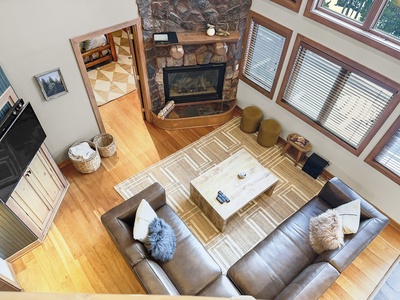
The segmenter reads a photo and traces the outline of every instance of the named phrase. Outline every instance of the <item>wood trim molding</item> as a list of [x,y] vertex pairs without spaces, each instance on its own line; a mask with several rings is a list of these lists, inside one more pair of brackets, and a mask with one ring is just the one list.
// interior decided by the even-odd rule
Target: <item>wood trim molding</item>
[[[354,155],[359,156],[395,108],[400,102],[400,84],[364,66],[328,48],[302,35],[298,34],[295,41],[292,52],[277,99],[276,103],[284,108],[314,128]],[[319,54],[323,53],[324,57],[332,57],[351,67],[351,69],[360,74],[365,74],[376,82],[380,82],[391,88],[392,90],[397,91],[390,103],[386,108],[370,131],[366,136],[357,149],[355,149],[322,127],[318,125],[310,119],[298,111],[287,104],[283,99],[283,95],[288,82],[293,65],[295,62],[297,53],[300,45],[308,45],[318,50]]]
[[396,183],[400,185],[400,177],[374,160],[377,155],[388,142],[394,134],[400,127],[400,116],[398,116],[394,123],[391,126],[381,139],[376,145],[367,157],[366,156],[365,162],[378,171]]
[[297,13],[299,12],[301,6],[302,0],[270,0],[273,2],[291,10]]
[[[100,132],[105,133],[105,127],[101,117],[86,69],[79,47],[79,43],[86,40],[100,35],[130,27],[131,26],[135,29],[133,34],[136,42],[137,40],[137,49],[135,55],[139,56],[142,52],[144,58],[144,48],[141,27],[141,20],[139,17],[138,19],[127,21],[123,23],[95,31],[79,36],[70,39],[71,44],[76,58],[81,75],[87,92]],[[150,104],[149,94],[149,89],[145,80],[141,80],[140,83],[142,90],[143,103],[146,111],[149,111],[145,114],[151,121],[151,115],[149,110]],[[142,66],[143,62],[145,63],[145,59],[138,57],[137,58],[139,69],[142,78],[147,78],[147,68]]]
[[395,43],[389,38],[381,36],[374,30],[366,31],[365,29],[351,24],[351,22],[346,22],[335,16],[328,13],[323,10],[315,8],[319,0],[308,0],[306,7],[304,11],[304,16],[324,25],[330,28],[354,39],[376,49],[396,58],[400,60],[400,45]]
[[290,43],[293,31],[286,27],[253,11],[249,11],[247,20],[245,33],[244,40],[245,41],[248,41],[249,37],[251,20],[254,20],[254,23],[258,24],[286,38],[284,45],[275,76],[274,81],[271,88],[271,91],[267,91],[247,78],[244,74],[244,67],[246,54],[250,43],[245,42],[243,45],[243,54],[240,61],[239,74],[239,79],[243,81],[259,92],[267,97],[272,100],[276,90],[277,85],[282,69],[283,63],[286,57],[288,48]]

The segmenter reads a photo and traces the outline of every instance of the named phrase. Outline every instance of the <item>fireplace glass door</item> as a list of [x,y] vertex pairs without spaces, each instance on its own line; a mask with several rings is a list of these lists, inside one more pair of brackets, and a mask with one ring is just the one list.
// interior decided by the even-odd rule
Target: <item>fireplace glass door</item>
[[222,99],[222,94],[225,71],[225,64],[209,64],[205,65],[199,65],[187,67],[170,67],[164,68],[164,87],[166,99],[166,102],[172,100],[176,103],[186,103],[219,99]]

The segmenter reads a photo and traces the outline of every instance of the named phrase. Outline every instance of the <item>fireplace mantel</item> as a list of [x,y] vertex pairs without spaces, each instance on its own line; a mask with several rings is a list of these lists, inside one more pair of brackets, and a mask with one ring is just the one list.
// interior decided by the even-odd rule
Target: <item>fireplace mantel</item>
[[174,45],[199,45],[216,43],[220,42],[231,43],[235,43],[239,40],[240,36],[239,32],[235,31],[231,31],[229,36],[217,36],[219,35],[209,36],[203,32],[195,32],[177,33],[178,43],[162,44],[155,44],[156,47],[166,47]]

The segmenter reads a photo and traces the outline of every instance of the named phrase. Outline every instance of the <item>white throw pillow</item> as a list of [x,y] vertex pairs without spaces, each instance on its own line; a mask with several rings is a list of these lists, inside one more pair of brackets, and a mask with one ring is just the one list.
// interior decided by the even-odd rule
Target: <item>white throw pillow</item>
[[157,217],[157,215],[148,202],[144,199],[142,199],[140,204],[137,210],[133,229],[133,235],[134,239],[144,242],[146,241],[148,234],[148,228],[150,223],[153,219]]
[[360,222],[360,199],[356,199],[356,200],[351,201],[336,208],[334,209],[338,212],[342,219],[343,229],[343,233],[345,234],[349,234],[356,233],[358,230]]

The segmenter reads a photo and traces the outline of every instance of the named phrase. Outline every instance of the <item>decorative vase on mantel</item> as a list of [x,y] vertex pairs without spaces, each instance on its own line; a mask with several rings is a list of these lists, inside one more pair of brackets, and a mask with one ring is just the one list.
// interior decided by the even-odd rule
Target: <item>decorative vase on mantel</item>
[[209,24],[207,24],[207,32],[206,32],[208,36],[214,36],[216,32],[215,25]]

